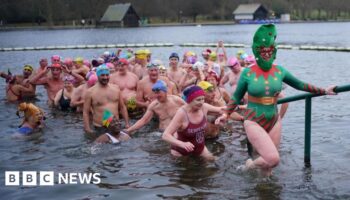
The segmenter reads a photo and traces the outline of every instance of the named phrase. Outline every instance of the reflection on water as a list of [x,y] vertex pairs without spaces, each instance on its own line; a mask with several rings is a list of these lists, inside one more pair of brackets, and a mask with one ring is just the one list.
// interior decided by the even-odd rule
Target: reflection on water
[[[101,172],[102,182],[97,185],[56,185],[52,187],[1,187],[0,192],[2,199],[160,199],[340,199],[350,199],[350,191],[349,187],[350,173],[348,169],[350,165],[350,140],[348,136],[350,113],[349,94],[343,93],[334,97],[321,97],[313,100],[311,168],[305,168],[303,163],[304,139],[304,101],[291,103],[283,123],[283,129],[280,152],[281,162],[270,179],[263,179],[255,173],[241,171],[236,169],[248,158],[244,131],[241,123],[228,124],[218,139],[207,141],[207,147],[218,159],[212,164],[196,158],[174,159],[169,152],[171,147],[160,139],[161,133],[156,131],[157,124],[153,122],[134,135],[132,140],[116,145],[97,145],[85,138],[83,131],[82,115],[65,113],[47,107],[44,87],[37,87],[38,100],[34,102],[46,112],[46,127],[39,137],[28,140],[11,139],[11,135],[21,122],[15,114],[17,105],[6,103],[4,93],[0,91],[0,124],[2,128],[0,132],[0,181],[4,184],[4,171],[44,170],[59,172]],[[222,38],[226,41],[245,43],[249,44],[255,25],[229,27],[223,26],[203,27],[199,29],[192,27],[184,27],[179,31],[175,28],[149,28],[137,29],[148,34],[142,40],[136,32],[125,29],[118,29],[119,35],[115,29],[100,30],[91,30],[87,33],[82,30],[11,32],[0,32],[1,46],[38,46],[43,45],[124,42],[137,43],[153,41],[169,41],[169,38],[181,43],[191,40],[201,42],[212,42]],[[298,78],[322,87],[332,84],[344,85],[349,83],[349,54],[342,52],[328,52],[279,50],[276,62],[284,66]],[[333,31],[339,29],[323,29],[324,25],[306,24],[294,25],[278,25],[281,42],[291,43],[346,44],[350,47],[349,37],[342,37],[342,33],[334,36]],[[89,49],[91,50],[4,52],[0,52],[0,72],[10,68],[15,73],[20,73],[22,64],[27,63],[36,66],[40,58],[58,54],[64,57],[82,56],[93,59],[105,49]],[[181,54],[188,49],[175,46],[170,48],[150,48],[154,59],[161,59],[166,65],[169,53],[175,51]],[[54,41],[44,38],[63,33],[67,35]],[[331,31],[332,34],[315,31],[314,35],[309,35],[309,28],[317,30]],[[286,96],[300,93],[287,86]],[[232,57],[239,49],[229,48],[226,52]],[[202,48],[191,48],[195,53],[200,54]],[[336,23],[330,23],[324,26],[338,28]],[[340,25],[348,36],[348,26]],[[0,81],[0,89],[5,87],[4,81]],[[297,28],[308,26],[305,32]],[[35,36],[31,41],[27,38]],[[251,49],[245,49],[249,54]],[[233,37],[232,32],[238,33]]]

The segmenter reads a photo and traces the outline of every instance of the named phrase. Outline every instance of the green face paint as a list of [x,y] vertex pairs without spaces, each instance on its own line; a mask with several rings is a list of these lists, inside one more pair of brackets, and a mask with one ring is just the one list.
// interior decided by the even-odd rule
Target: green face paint
[[254,36],[253,41],[252,50],[256,58],[258,66],[265,71],[271,69],[274,59],[275,61],[277,51],[276,46],[275,40],[277,35],[275,25],[271,24],[266,24],[268,25],[263,25],[259,27]]

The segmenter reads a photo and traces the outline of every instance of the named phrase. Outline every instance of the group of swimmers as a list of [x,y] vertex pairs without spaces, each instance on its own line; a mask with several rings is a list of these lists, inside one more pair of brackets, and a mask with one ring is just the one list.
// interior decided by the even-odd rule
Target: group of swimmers
[[[326,90],[302,82],[294,77],[284,68],[273,63],[277,51],[275,41],[276,36],[275,25],[262,25],[255,34],[253,46],[253,55],[249,55],[240,50],[235,57],[228,58],[222,41],[219,41],[216,50],[206,49],[201,53],[201,58],[191,51],[185,52],[181,60],[178,54],[174,52],[169,55],[168,66],[159,60],[153,59],[150,51],[146,49],[141,49],[134,52],[130,49],[120,50],[114,53],[106,51],[98,59],[89,61],[79,57],[75,59],[67,58],[63,60],[57,55],[51,56],[51,64],[44,58],[40,60],[40,67],[34,72],[33,66],[25,65],[23,69],[23,75],[12,75],[10,71],[0,74],[7,81],[6,92],[8,101],[22,101],[35,96],[36,85],[44,85],[48,95],[48,104],[65,111],[83,112],[84,129],[87,135],[99,143],[115,143],[130,139],[134,132],[141,129],[145,125],[155,116],[159,121],[159,130],[163,132],[162,139],[171,144],[171,154],[177,157],[189,155],[200,156],[208,160],[215,159],[205,146],[205,138],[215,138],[219,136],[221,126],[229,119],[243,122],[249,143],[253,148],[255,153],[246,163],[246,169],[258,169],[265,175],[270,175],[273,167],[277,166],[279,159],[278,150],[281,132],[281,119],[286,111],[288,105],[284,104],[278,113],[277,104],[277,99],[283,97],[282,90],[282,81],[297,89],[320,94],[334,94],[334,85]],[[42,127],[43,112],[33,104],[27,103],[21,103],[18,108],[25,113],[24,120],[19,132],[25,135],[29,134],[34,130]],[[128,118],[140,118],[135,124],[131,125]]]

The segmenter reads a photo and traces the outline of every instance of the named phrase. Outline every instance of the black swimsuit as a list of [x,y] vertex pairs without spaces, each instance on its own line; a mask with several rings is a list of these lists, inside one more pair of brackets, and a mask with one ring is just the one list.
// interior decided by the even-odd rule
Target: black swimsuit
[[64,96],[64,88],[62,91],[62,94],[59,100],[60,109],[63,111],[69,111],[74,110],[71,106],[70,108],[70,104],[71,100],[69,99],[65,99]]

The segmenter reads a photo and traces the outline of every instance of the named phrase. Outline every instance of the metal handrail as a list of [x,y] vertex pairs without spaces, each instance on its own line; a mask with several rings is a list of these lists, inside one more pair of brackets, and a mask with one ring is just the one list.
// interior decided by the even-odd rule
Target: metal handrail
[[[310,157],[311,151],[311,116],[312,110],[311,112],[312,104],[312,99],[313,97],[324,96],[320,94],[304,93],[305,94],[301,94],[293,96],[280,99],[276,103],[279,104],[291,102],[305,99],[305,141],[304,156],[304,160],[305,166],[310,167],[311,165],[311,161]],[[342,86],[338,86],[333,90],[337,93],[345,92],[350,91],[350,85],[344,85]]]

